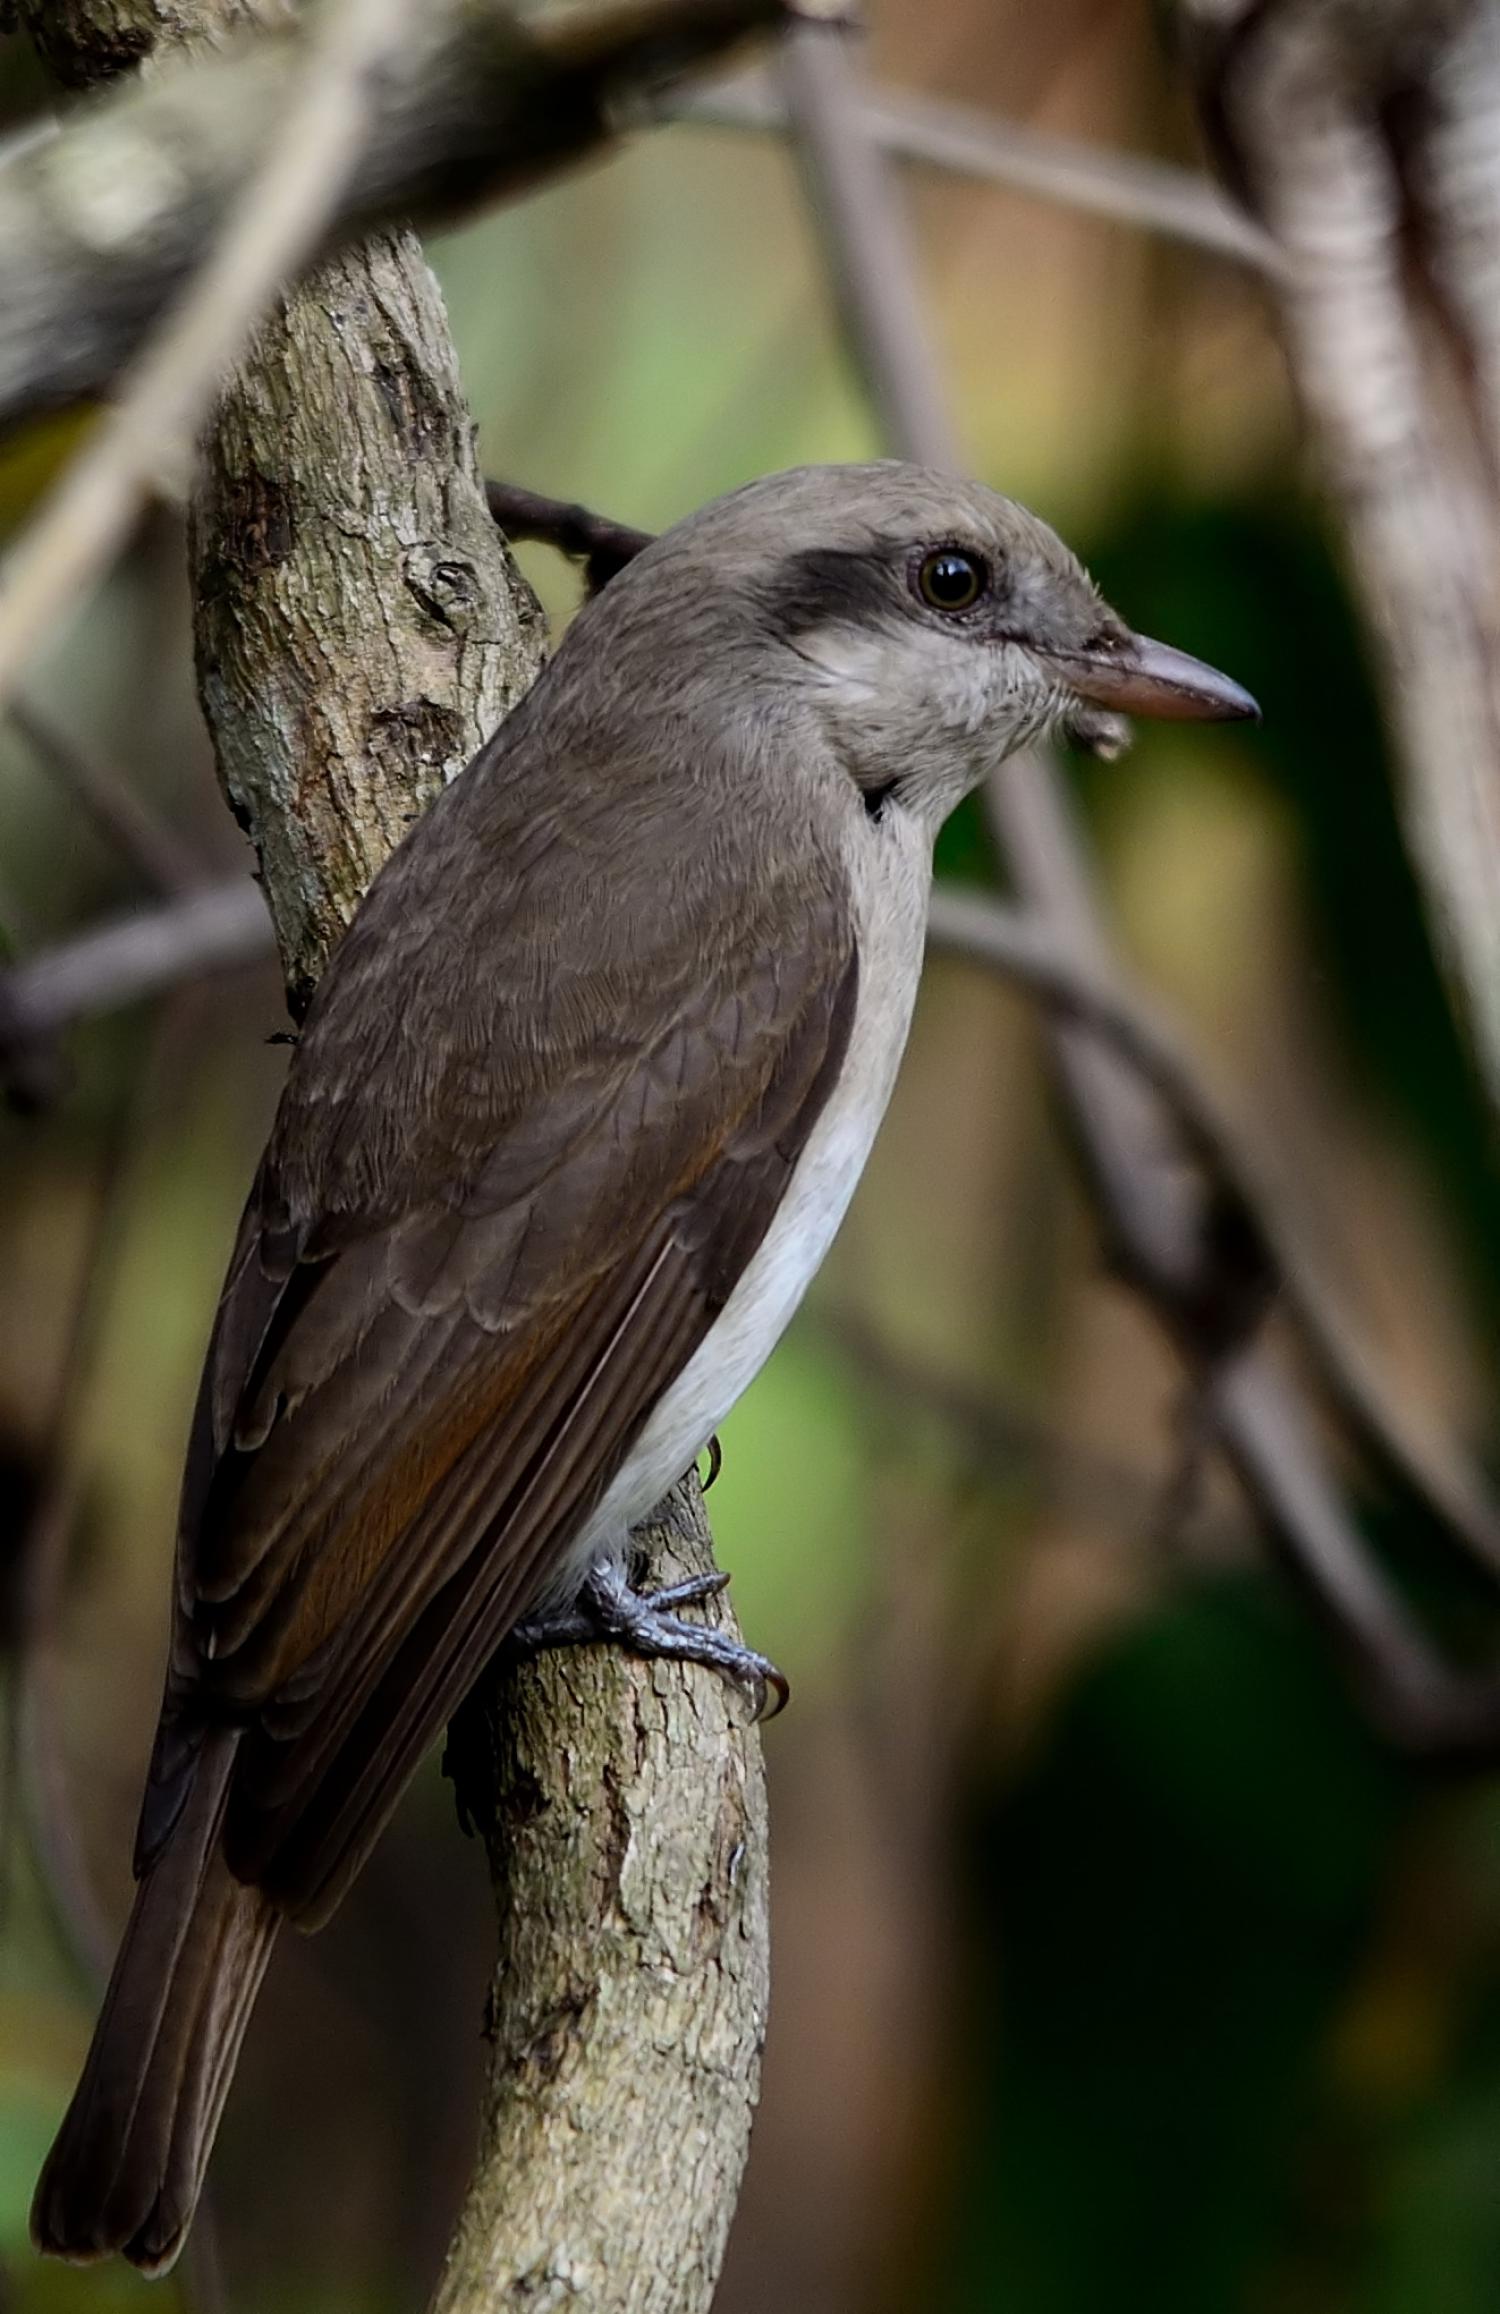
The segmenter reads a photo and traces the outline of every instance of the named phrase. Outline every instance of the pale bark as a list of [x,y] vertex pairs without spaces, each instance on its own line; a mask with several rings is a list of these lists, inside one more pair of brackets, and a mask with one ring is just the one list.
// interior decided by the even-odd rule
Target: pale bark
[[1272,282],[1288,359],[1344,530],[1371,628],[1400,755],[1407,846],[1493,1102],[1500,1103],[1500,326],[1496,274],[1500,235],[1500,7],[1495,0],[1185,0],[1205,121],[1230,174],[1253,203],[1279,250]]
[[229,800],[256,844],[295,1009],[299,1009],[376,867],[536,675],[545,645],[540,615],[488,512],[441,298],[414,238],[381,235],[329,261],[284,306],[225,390],[208,440],[191,522],[199,686]]
[[[748,2143],[764,2029],[767,1981],[766,1824],[759,1739],[742,1699],[716,1675],[588,1648],[514,1670],[467,1717],[465,1806],[486,1834],[495,1878],[500,1948],[491,2012],[495,2051],[474,2179],[439,2293],[444,2314],[492,2306],[587,2306],[593,2314],[705,2314],[717,2275]],[[400,233],[345,251],[292,293],[226,388],[206,444],[192,527],[200,686],[228,796],[257,848],[294,1010],[304,1000],[363,889],[425,802],[459,769],[537,672],[544,646],[540,615],[489,517],[441,299],[415,241]],[[713,1553],[695,1482],[687,1482],[641,1538],[653,1578],[708,1571]],[[50,52],[83,62],[102,10],[114,39],[161,29],[153,0],[76,0],[47,8]],[[171,30],[198,31],[228,12],[227,0],[173,0]]]
[[[492,2053],[480,2156],[432,2314],[550,2314],[561,2307],[618,2314],[706,2314],[721,2266],[758,2088],[768,1989],[766,1825],[760,1750],[743,1703],[721,1679],[591,1651],[506,1677],[484,1719],[483,1773],[475,1779],[467,1730],[460,1789],[489,1845],[500,1911],[501,1949],[490,2009]],[[710,1537],[696,1485],[672,1497],[670,1520],[650,1532],[653,1574],[672,1580],[712,1566]]]
[[[75,111],[55,136],[31,139],[0,161],[0,422],[104,388],[120,370],[211,243],[262,161],[302,74],[312,36],[280,0],[265,0],[253,13],[268,29],[247,36],[248,0],[22,0],[23,11],[53,57],[78,81],[146,52],[155,38],[234,31],[222,51],[169,63]],[[520,15],[504,0],[412,0],[397,64],[369,77],[373,128],[319,248],[385,223],[449,213],[526,189],[540,178],[609,144],[655,89],[786,16],[792,0],[593,0],[593,5]]]

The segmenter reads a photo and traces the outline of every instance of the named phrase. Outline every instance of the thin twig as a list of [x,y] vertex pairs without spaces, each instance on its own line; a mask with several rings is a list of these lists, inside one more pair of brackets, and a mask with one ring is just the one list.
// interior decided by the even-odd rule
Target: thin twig
[[[887,153],[896,158],[1012,189],[1132,228],[1148,231],[1262,272],[1277,272],[1282,261],[1273,241],[1203,175],[1172,164],[1054,134],[957,103],[871,86],[860,100],[864,122]],[[791,125],[787,106],[770,75],[757,69],[675,97],[665,112],[670,120],[705,127],[783,134]]]
[[1500,1512],[1479,1473],[1459,1451],[1424,1438],[1379,1378],[1324,1277],[1308,1231],[1293,1222],[1288,1191],[1245,1127],[1231,1123],[1178,1038],[1117,964],[1108,976],[1060,942],[1045,921],[977,895],[939,886],[932,898],[929,944],[943,952],[982,963],[1044,1002],[1057,1018],[1085,1026],[1163,1102],[1222,1214],[1229,1213],[1305,1346],[1317,1380],[1374,1471],[1423,1500],[1442,1534],[1489,1573],[1500,1578]]
[[811,23],[792,30],[783,46],[778,69],[797,159],[807,181],[814,213],[825,222],[822,249],[844,330],[887,443],[900,455],[955,471],[961,462],[936,365],[929,352],[929,322],[917,293],[915,252],[893,180],[849,80],[848,39],[842,34]]
[[156,814],[117,768],[61,730],[50,718],[21,698],[12,700],[7,720],[54,779],[87,814],[111,846],[135,869],[144,882],[160,894],[182,893],[203,882],[202,868],[170,824]]
[[248,878],[236,878],[94,928],[39,954],[0,977],[0,1044],[43,1040],[71,1022],[118,1009],[191,978],[236,967],[273,953],[274,938],[263,895]]
[[[171,59],[76,110],[53,137],[0,154],[0,423],[108,389],[220,239],[235,205],[301,103],[320,19],[309,8],[185,60]],[[409,9],[398,53],[358,90],[374,124],[308,257],[378,227],[418,217],[448,219],[484,200],[511,198],[613,143],[678,76],[721,59],[742,38],[785,22],[792,0],[592,0],[592,4],[518,10],[510,0],[425,0]],[[86,22],[63,28],[64,0],[24,0],[25,13],[52,54],[91,80],[102,67]],[[150,49],[184,21],[183,3],[145,10],[114,0],[96,16],[128,31],[130,54]]]
[[320,242],[369,125],[371,81],[398,44],[408,0],[329,0],[329,14],[310,54],[306,81],[259,169],[239,197],[224,235],[199,277],[135,369],[111,415],[69,468],[0,574],[0,704],[9,696],[29,655],[62,617],[76,610],[143,506],[160,471],[180,458],[205,414],[217,382],[284,280]]
[[[148,1031],[147,1048],[109,1125],[99,1157],[94,1203],[47,1426],[41,1486],[21,1546],[22,1605],[9,1740],[21,1772],[7,1775],[7,1788],[21,1797],[32,1858],[68,1957],[83,1983],[96,1994],[106,1982],[116,1937],[100,1906],[85,1852],[66,1754],[60,1696],[61,1638],[69,1549],[75,1535],[86,1479],[83,1431],[129,1233],[131,1200],[143,1141],[166,1089],[178,1083],[193,1001],[180,995]],[[224,2303],[211,2201],[204,2197],[185,2259],[186,2314],[219,2314]]]
[[485,485],[486,501],[494,519],[508,539],[545,543],[570,559],[583,562],[589,592],[598,590],[651,541],[651,534],[604,518],[576,503],[556,500],[514,484],[487,478]]
[[[931,1417],[947,1431],[965,1460],[976,1470],[1013,1484],[1019,1471],[1049,1507],[1070,1510],[1115,1528],[1156,1521],[1161,1492],[1142,1472],[1122,1458],[1074,1443],[1025,1407],[997,1399],[993,1391],[970,1385],[901,1350],[856,1310],[815,1308],[808,1322],[815,1333],[852,1362],[860,1382],[879,1397],[883,1421],[894,1414],[913,1424]],[[1248,1519],[1221,1539],[1249,1540]]]

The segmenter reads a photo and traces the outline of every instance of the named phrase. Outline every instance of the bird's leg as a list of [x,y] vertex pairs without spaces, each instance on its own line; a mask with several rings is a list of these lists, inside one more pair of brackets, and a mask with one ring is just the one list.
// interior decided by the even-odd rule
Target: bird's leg
[[720,1594],[730,1579],[723,1573],[700,1575],[651,1592],[633,1589],[623,1568],[611,1559],[595,1563],[572,1606],[528,1620],[514,1628],[505,1644],[507,1651],[523,1657],[561,1646],[614,1641],[643,1656],[700,1663],[736,1681],[750,1694],[757,1718],[776,1716],[789,1698],[789,1683],[769,1659],[716,1629],[683,1621],[674,1611]]

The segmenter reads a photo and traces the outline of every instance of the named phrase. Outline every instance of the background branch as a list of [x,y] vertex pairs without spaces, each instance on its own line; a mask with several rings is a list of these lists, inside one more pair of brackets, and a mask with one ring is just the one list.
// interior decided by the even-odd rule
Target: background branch
[[323,236],[327,220],[371,131],[371,94],[395,52],[409,13],[404,0],[327,0],[283,119],[270,134],[266,155],[238,193],[216,244],[179,306],[147,348],[87,447],[75,457],[0,571],[0,707],[31,653],[59,619],[80,606],[147,499],[155,477],[186,454],[223,368],[234,358],[282,280],[294,276]]
[[[1243,1243],[1222,1237],[1170,1111],[1087,1026],[1056,1025],[1050,1038],[1053,1060],[1114,1267],[1154,1313],[1187,1367],[1201,1411],[1280,1555],[1348,1657],[1372,1713],[1394,1739],[1427,1756],[1494,1757],[1500,1742],[1500,1682],[1453,1675],[1419,1629],[1352,1520],[1295,1388],[1257,1338],[1265,1308],[1264,1275],[1246,1277]],[[911,244],[885,160],[860,105],[847,44],[808,24],[789,38],[785,83],[829,270],[852,348],[892,451],[933,465],[954,467],[957,450],[917,289]],[[987,791],[988,818],[1008,881],[1046,936],[1090,978],[1114,978],[1117,968],[1087,858],[1055,763],[1036,751],[1011,759]]]
[[248,878],[240,877],[183,894],[162,906],[99,924],[11,969],[0,980],[0,1038],[12,1043],[43,1042],[73,1022],[118,1009],[193,979],[250,962],[267,954],[274,942],[264,894]]
[[1288,362],[1347,538],[1355,581],[1373,632],[1403,775],[1401,793],[1408,846],[1493,1104],[1500,1103],[1500,460],[1500,344],[1492,261],[1500,224],[1500,10],[1493,0],[1279,0],[1271,7],[1240,0],[1183,0],[1205,127],[1233,184],[1249,198],[1278,246],[1277,305]]
[[23,700],[11,700],[8,716],[9,724],[60,788],[86,813],[109,845],[129,864],[148,887],[165,894],[185,892],[203,881],[200,865],[169,821],[159,816],[142,799],[130,782],[111,764],[64,733],[52,719]]
[[[222,53],[164,66],[148,83],[123,87],[68,121],[57,136],[28,145],[0,169],[0,425],[36,409],[99,392],[118,374],[224,230],[231,211],[297,102],[318,18],[302,24],[266,0],[273,29],[246,34],[247,0],[214,7],[214,33],[240,32]],[[504,0],[425,0],[408,11],[399,57],[365,89],[371,131],[319,238],[324,247],[393,218],[446,214],[528,188],[540,177],[609,143],[646,91],[787,14],[786,0],[612,0],[520,20]],[[26,0],[27,20],[45,26],[47,50],[82,82],[143,54],[166,32],[205,41],[204,12],[181,0],[145,11],[124,0],[99,7]]]
[[[1223,195],[1207,177],[1187,168],[1046,131],[960,103],[868,85],[857,99],[865,127],[892,158],[994,184],[1186,244],[1261,271],[1276,270],[1281,259],[1273,239]],[[784,134],[790,126],[787,104],[771,73],[756,69],[671,98],[667,118],[708,127]]]

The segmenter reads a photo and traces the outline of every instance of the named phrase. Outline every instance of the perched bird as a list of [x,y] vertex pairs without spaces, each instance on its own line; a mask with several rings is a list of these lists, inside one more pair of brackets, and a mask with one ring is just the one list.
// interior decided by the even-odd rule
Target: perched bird
[[690,1656],[757,1683],[770,1666],[625,1585],[624,1538],[690,1464],[774,1347],[839,1227],[889,1097],[918,989],[933,839],[949,811],[1014,749],[1060,725],[1107,736],[1114,714],[1250,717],[1255,704],[1227,678],[1124,627],[1056,536],[1016,503],[940,473],[891,463],[795,471],[743,487],[659,537],[582,610],[534,688],[378,875],[316,993],[239,1233],[209,1350],[184,1477],[169,1672],[136,1842],[137,1894],[83,2076],[37,2188],[32,2227],[41,2249],[81,2260],[117,2250],[152,2272],[182,2246],[257,1985],[282,1920],[313,1929],[338,1905],[421,1758],[509,1632],[607,1629],[644,1650]]

